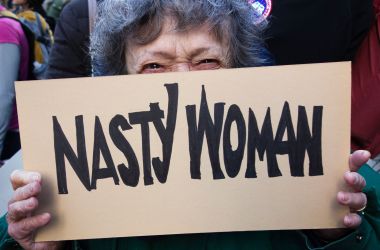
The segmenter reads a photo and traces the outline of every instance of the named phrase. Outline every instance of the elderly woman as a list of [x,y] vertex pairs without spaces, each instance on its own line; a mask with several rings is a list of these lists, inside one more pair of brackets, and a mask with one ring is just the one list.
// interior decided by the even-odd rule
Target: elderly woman
[[[105,0],[99,9],[97,22],[91,40],[94,75],[135,74],[217,69],[224,68],[262,66],[270,63],[264,45],[261,32],[263,27],[255,23],[257,19],[256,14],[247,0]],[[326,249],[375,249],[379,243],[379,239],[374,233],[379,231],[379,208],[372,204],[378,201],[374,191],[368,195],[369,209],[362,217],[355,212],[365,208],[368,198],[362,191],[367,182],[356,172],[369,158],[368,151],[357,151],[350,156],[349,165],[351,171],[343,175],[347,185],[351,187],[352,192],[338,192],[336,201],[350,208],[352,212],[346,215],[343,222],[347,229],[298,231],[246,232],[124,238],[76,241],[72,242],[55,242],[33,243],[34,231],[50,222],[50,213],[31,215],[38,205],[37,196],[43,187],[40,174],[20,171],[14,173],[11,178],[15,193],[9,204],[7,218],[9,234],[0,245],[6,247],[16,243],[26,249],[57,249],[65,247],[75,249],[297,249],[308,249],[326,246]]]

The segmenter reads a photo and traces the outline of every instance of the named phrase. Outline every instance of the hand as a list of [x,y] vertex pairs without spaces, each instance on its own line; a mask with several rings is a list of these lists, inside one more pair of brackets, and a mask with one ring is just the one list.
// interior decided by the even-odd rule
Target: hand
[[34,240],[35,231],[49,223],[51,216],[49,213],[45,213],[37,215],[32,214],[38,206],[38,201],[37,196],[41,191],[41,176],[39,173],[15,170],[11,175],[11,181],[14,192],[12,199],[8,202],[8,212],[7,216],[8,228],[8,233],[13,239],[17,241],[20,246],[27,250],[52,249],[59,249],[63,247],[64,243],[62,242],[45,242],[35,243]]
[[350,229],[354,229],[360,226],[361,222],[361,218],[356,212],[360,211],[364,209],[367,203],[367,197],[362,191],[366,184],[365,179],[359,174],[357,172],[362,165],[368,161],[370,157],[369,151],[359,150],[350,155],[349,162],[349,171],[344,174],[344,179],[346,183],[350,188],[351,192],[338,192],[337,197],[337,201],[341,204],[346,206],[350,208],[350,213],[345,216],[343,220],[343,223],[348,229],[331,229],[313,230],[314,234],[321,239],[327,241],[331,241],[336,240],[340,238],[350,232],[349,228]]

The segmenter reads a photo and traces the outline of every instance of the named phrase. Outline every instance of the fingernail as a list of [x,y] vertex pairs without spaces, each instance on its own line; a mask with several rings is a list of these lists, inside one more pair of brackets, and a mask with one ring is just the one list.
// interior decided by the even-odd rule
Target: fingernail
[[44,213],[43,215],[42,213],[42,218],[45,220],[49,220],[51,216],[50,215],[49,213]]
[[28,203],[28,208],[33,208],[34,206],[34,201],[30,200]]
[[338,194],[341,201],[343,202],[347,202],[348,201],[348,197],[345,193],[341,192],[338,193]]
[[33,181],[38,181],[36,182],[40,181],[40,176],[37,174],[33,174],[31,177]]
[[347,174],[350,180],[352,180],[353,185],[356,185],[357,184],[359,180],[357,175],[355,173],[349,172],[347,173],[349,174]]
[[359,176],[358,175],[354,175],[354,183],[355,185],[359,183]]
[[351,175],[351,173],[352,172],[348,171],[344,173],[345,177],[348,177],[348,179]]
[[346,226],[350,226],[352,222],[349,216],[345,216],[344,219],[344,223]]
[[370,157],[370,153],[368,151],[364,150],[360,152],[362,153],[361,154],[362,156],[367,158],[368,157],[369,158]]
[[33,185],[29,185],[29,192],[30,194],[34,194],[34,184],[33,186],[34,183],[31,184]]

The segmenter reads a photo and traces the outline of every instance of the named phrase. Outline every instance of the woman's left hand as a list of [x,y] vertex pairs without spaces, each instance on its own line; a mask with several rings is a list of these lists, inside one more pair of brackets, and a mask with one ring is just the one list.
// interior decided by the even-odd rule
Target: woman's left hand
[[313,233],[323,241],[331,241],[336,240],[340,238],[350,232],[349,229],[354,229],[360,226],[361,222],[361,217],[357,213],[365,208],[367,204],[367,197],[362,191],[366,185],[365,179],[357,172],[363,164],[364,164],[368,161],[370,157],[370,152],[362,150],[358,150],[351,154],[349,160],[349,171],[344,174],[344,179],[346,183],[351,190],[347,192],[340,191],[337,195],[337,201],[341,204],[346,206],[350,208],[350,212],[343,218],[343,223],[348,229],[329,229],[313,230]]

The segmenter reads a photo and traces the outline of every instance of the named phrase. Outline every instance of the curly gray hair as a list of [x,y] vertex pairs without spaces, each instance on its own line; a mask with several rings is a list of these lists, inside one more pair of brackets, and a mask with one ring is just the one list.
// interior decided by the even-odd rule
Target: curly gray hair
[[90,51],[95,76],[108,75],[118,75],[125,73],[125,53],[128,40],[140,44],[146,44],[153,41],[159,36],[163,26],[165,18],[169,17],[174,20],[178,31],[185,31],[206,24],[210,26],[210,30],[218,40],[225,41],[228,47],[229,57],[231,67],[250,67],[266,65],[270,64],[269,54],[266,50],[262,36],[265,24],[254,24],[257,18],[254,11],[247,0],[104,0],[99,6],[97,18],[93,34],[91,36]]

